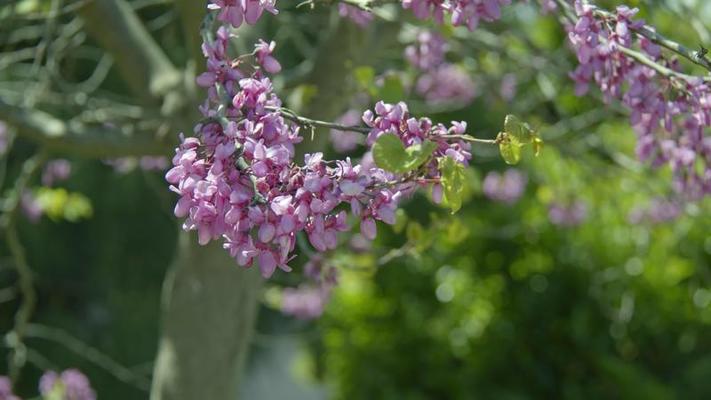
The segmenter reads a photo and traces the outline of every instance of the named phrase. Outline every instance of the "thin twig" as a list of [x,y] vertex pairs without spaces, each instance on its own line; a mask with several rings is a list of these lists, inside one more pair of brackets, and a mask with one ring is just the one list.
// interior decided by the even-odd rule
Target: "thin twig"
[[[624,54],[638,62],[654,70],[661,75],[670,78],[674,78],[683,80],[688,83],[698,79],[708,82],[711,81],[711,77],[705,77],[690,75],[678,72],[656,62],[640,52],[617,44],[614,47]],[[692,61],[697,64],[705,67],[701,60],[708,64],[708,60],[691,54],[696,52],[691,52],[683,46],[677,43],[665,38],[653,31],[652,27],[646,27],[646,29],[641,28],[633,31]],[[569,20],[572,24],[576,23],[578,19],[572,11],[569,4],[562,0],[555,0],[558,5],[562,10],[565,18]],[[603,10],[594,5],[587,3],[594,8],[593,13],[607,19],[614,18],[613,14]],[[652,40],[652,32],[656,38],[659,42]]]
[[[300,125],[311,128],[318,127],[328,128],[343,131],[349,131],[367,134],[371,132],[371,128],[364,126],[353,126],[338,124],[338,123],[316,120],[301,116],[289,109],[282,107],[266,107],[267,110],[278,112],[285,118],[290,120]],[[432,138],[436,138],[458,140],[462,140],[467,142],[483,144],[498,144],[499,142],[494,139],[482,139],[467,135],[446,134],[444,135],[436,135]]]
[[9,360],[9,374],[14,383],[19,377],[20,372],[26,361],[26,351],[23,341],[25,332],[35,307],[36,301],[36,295],[33,282],[33,273],[27,261],[25,251],[19,238],[15,224],[21,207],[21,198],[33,176],[37,173],[47,157],[46,153],[42,151],[29,159],[23,165],[22,170],[15,182],[14,188],[6,201],[6,211],[0,219],[0,228],[4,229],[8,248],[13,259],[13,263],[18,276],[18,285],[22,297],[22,301],[15,315],[13,330],[7,334],[5,339],[8,345],[12,350]]
[[349,126],[336,123],[312,119],[297,115],[294,111],[281,107],[266,107],[267,110],[278,112],[285,118],[290,120],[300,125],[310,127],[320,127],[333,129],[343,131],[349,131],[362,133],[366,134],[370,132],[371,128],[360,126]]
[[48,340],[62,345],[74,353],[83,357],[94,364],[108,372],[120,381],[128,384],[145,391],[148,391],[150,387],[150,381],[144,376],[138,374],[129,369],[102,352],[78,339],[67,332],[61,329],[38,324],[28,324],[26,334],[28,338],[32,338]]
[[[638,28],[630,26],[630,29],[637,34],[648,39],[654,43],[663,47],[710,71],[711,71],[711,61],[704,57],[700,56],[698,52],[690,49],[685,46],[666,37],[660,34],[652,27],[648,25],[643,25]],[[615,14],[601,8],[594,4],[588,3],[593,9],[594,15],[607,19],[615,19]]]

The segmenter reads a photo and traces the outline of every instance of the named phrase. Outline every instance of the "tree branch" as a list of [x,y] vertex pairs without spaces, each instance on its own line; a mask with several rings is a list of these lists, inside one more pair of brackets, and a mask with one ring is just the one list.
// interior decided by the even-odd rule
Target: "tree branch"
[[161,141],[146,133],[140,132],[131,134],[116,127],[90,127],[80,124],[69,124],[49,114],[39,110],[30,110],[5,103],[0,98],[0,118],[17,128],[18,135],[44,146],[47,150],[96,158],[145,155],[162,155],[169,154],[173,146],[165,141]]
[[7,209],[0,219],[0,227],[4,229],[8,248],[13,258],[15,267],[18,277],[18,285],[22,297],[22,301],[15,315],[13,329],[5,338],[12,351],[9,360],[9,373],[13,382],[17,381],[26,360],[26,349],[24,343],[25,331],[30,320],[36,304],[36,295],[33,280],[33,273],[27,261],[25,252],[16,229],[16,220],[21,208],[21,198],[30,181],[44,163],[47,156],[44,150],[24,162],[22,169],[7,200]]
[[297,115],[294,111],[283,107],[266,107],[266,109],[280,113],[283,117],[296,123],[302,126],[311,127],[319,127],[333,129],[343,131],[351,131],[366,134],[370,132],[372,129],[364,126],[348,126],[336,123],[312,119]]
[[160,103],[164,95],[181,83],[181,74],[172,64],[168,58],[143,25],[129,4],[124,0],[92,0],[78,11],[85,22],[87,30],[92,37],[113,56],[121,74],[129,85],[132,91],[147,103]]
[[[696,51],[691,50],[685,46],[666,37],[656,32],[654,28],[648,25],[644,25],[638,28],[630,27],[630,29],[637,34],[648,39],[654,43],[667,49],[706,69],[706,70],[711,71],[711,61],[701,55]],[[606,19],[613,19],[616,17],[612,13],[599,7],[595,4],[589,3],[593,8],[594,15]]]
[[[641,52],[617,44],[616,47],[619,51],[634,60],[654,70],[661,75],[671,79],[674,78],[690,82],[697,79],[700,79],[706,82],[711,81],[711,77],[707,76],[698,76],[686,74],[678,72],[656,62]],[[632,30],[641,36],[646,37],[656,43],[684,57],[697,64],[705,67],[705,63],[711,65],[704,57],[697,57],[695,52],[690,51],[683,46],[664,37],[656,33],[652,27],[644,26],[641,28]],[[575,24],[578,19],[569,5],[563,0],[555,0],[556,4],[562,9],[563,17],[568,20],[571,24]],[[613,14],[599,8],[593,4],[588,3],[593,9],[593,14],[605,19],[615,19]],[[654,41],[651,36],[653,32],[655,37]],[[661,43],[656,40],[663,41]]]

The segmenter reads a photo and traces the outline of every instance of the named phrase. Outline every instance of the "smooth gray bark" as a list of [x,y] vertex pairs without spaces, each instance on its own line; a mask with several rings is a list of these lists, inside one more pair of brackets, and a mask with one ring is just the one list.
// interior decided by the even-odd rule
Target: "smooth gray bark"
[[163,290],[163,322],[150,399],[158,400],[236,399],[239,381],[248,350],[255,321],[262,284],[262,279],[257,268],[245,269],[236,265],[219,243],[214,242],[206,246],[198,246],[194,232],[181,234],[176,262],[169,272]]

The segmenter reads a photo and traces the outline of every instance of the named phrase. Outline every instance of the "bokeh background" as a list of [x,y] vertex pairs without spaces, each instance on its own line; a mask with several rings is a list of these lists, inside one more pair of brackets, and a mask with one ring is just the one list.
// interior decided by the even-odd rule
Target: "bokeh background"
[[[354,231],[326,260],[339,270],[339,283],[320,318],[305,320],[282,314],[283,288],[298,286],[301,274],[278,273],[266,284],[241,390],[245,399],[428,399],[520,399],[535,398],[702,399],[711,397],[711,205],[710,201],[681,202],[672,191],[670,170],[636,162],[635,136],[621,107],[604,104],[595,90],[583,98],[576,97],[568,73],[576,64],[556,15],[542,15],[537,4],[518,4],[505,10],[502,21],[484,24],[474,32],[414,20],[410,14],[385,5],[366,28],[340,17],[334,4],[296,7],[298,2],[279,0],[279,17],[265,17],[254,27],[241,27],[234,47],[243,54],[258,37],[277,41],[276,55],[285,71],[273,79],[287,105],[305,115],[335,119],[350,109],[365,109],[377,99],[406,100],[415,115],[428,115],[436,121],[464,120],[477,137],[494,138],[506,114],[517,114],[538,130],[546,145],[538,158],[527,153],[519,166],[507,167],[494,148],[476,147],[468,175],[466,201],[457,215],[437,206],[422,192],[406,202],[395,226],[378,225],[379,237],[371,244],[363,243]],[[31,183],[17,229],[35,275],[38,304],[27,335],[28,363],[15,392],[30,397],[43,370],[77,367],[89,377],[101,400],[147,398],[159,334],[161,286],[175,253],[180,222],[171,214],[176,200],[164,180],[167,158],[87,158],[58,153],[51,158],[68,160],[70,173],[54,173],[65,180],[43,181],[41,173]],[[68,120],[80,115],[107,123],[137,124],[161,118],[135,100],[113,61],[84,29],[76,1],[19,0],[0,3],[0,99],[50,111]],[[418,72],[402,56],[421,29],[435,29],[451,41],[446,60],[458,70],[455,102],[417,89]],[[706,1],[627,1],[641,9],[640,16],[682,43],[711,45],[711,6]],[[173,63],[199,71],[184,35],[180,11],[171,0],[128,1]],[[13,126],[6,125],[1,160],[1,193],[10,191],[24,161],[38,150],[37,143],[13,135]],[[4,236],[0,243],[0,332],[10,331],[21,297],[15,288],[17,278]],[[306,147],[340,158],[329,131],[318,131]],[[305,251],[292,265],[299,271],[310,258]],[[358,158],[365,148],[358,145],[346,154]],[[0,359],[6,360],[9,349],[1,347]],[[599,1],[608,8],[618,3]]]

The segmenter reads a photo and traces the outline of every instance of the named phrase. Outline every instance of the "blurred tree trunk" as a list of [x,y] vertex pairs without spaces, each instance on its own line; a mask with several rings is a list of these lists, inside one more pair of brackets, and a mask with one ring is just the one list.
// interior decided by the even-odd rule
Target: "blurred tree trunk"
[[245,269],[236,265],[217,241],[205,246],[199,246],[193,234],[183,232],[180,236],[177,258],[166,278],[163,290],[163,315],[162,328],[150,399],[160,400],[236,399],[239,380],[249,346],[257,311],[262,283],[262,279],[257,268]]

